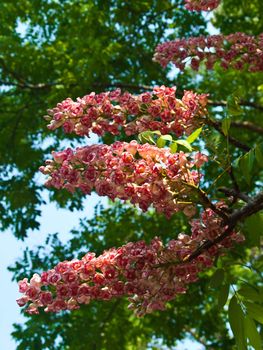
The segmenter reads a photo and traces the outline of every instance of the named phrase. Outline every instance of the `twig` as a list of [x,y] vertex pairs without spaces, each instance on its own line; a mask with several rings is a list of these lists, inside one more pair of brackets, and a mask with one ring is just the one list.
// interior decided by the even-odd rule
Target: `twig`
[[236,190],[237,189],[230,189],[226,187],[221,187],[217,190],[223,193],[227,196],[232,196],[240,199],[244,201],[245,202],[249,203],[251,200],[251,198],[244,193],[241,192]]
[[[229,142],[235,146],[247,152],[251,151],[250,150],[250,147],[243,143],[233,137],[229,135],[228,136]],[[224,136],[225,136],[221,128],[221,124],[220,122],[209,119],[207,119],[206,122],[209,125],[213,126],[218,132]]]
[[243,220],[247,217],[263,209],[263,192],[260,192],[257,196],[244,206],[240,209],[235,211],[232,215],[230,215],[227,222],[225,223],[228,227],[225,232],[212,241],[210,240],[205,241],[199,248],[185,259],[184,262],[189,262],[195,259],[205,251],[219,243],[223,241],[227,237],[231,234],[234,228],[239,221]]
[[[248,101],[240,100],[238,104],[242,106],[254,108],[259,110],[263,111],[263,106],[255,103],[253,102]],[[218,106],[226,107],[227,105],[227,101],[221,100],[223,101],[216,101],[208,100],[208,103],[209,105],[217,107]]]
[[248,121],[232,121],[231,124],[231,126],[238,128],[242,128],[251,130],[252,131],[256,132],[260,134],[263,134],[263,127],[256,125]]

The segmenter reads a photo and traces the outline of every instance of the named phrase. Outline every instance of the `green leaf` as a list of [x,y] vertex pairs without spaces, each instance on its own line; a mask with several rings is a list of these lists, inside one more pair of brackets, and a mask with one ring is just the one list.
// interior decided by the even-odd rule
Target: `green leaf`
[[244,302],[245,305],[249,316],[255,320],[263,324],[263,307],[257,304],[248,302]]
[[246,341],[244,333],[244,315],[242,310],[240,306],[237,302],[237,300],[235,296],[233,296],[230,302],[229,307],[228,314],[229,312],[229,322],[233,333],[235,338],[236,343],[238,350],[242,350],[247,349],[246,345]]
[[219,291],[218,298],[218,306],[219,308],[223,308],[227,301],[229,293],[230,284],[223,284],[220,289]]
[[184,147],[190,151],[191,152],[192,152],[192,148],[190,144],[185,140],[179,140],[175,141],[176,143]]
[[227,110],[229,115],[233,116],[237,116],[242,114],[243,112],[239,104],[240,98],[234,94],[227,98]]
[[251,179],[252,175],[252,171],[255,159],[255,154],[254,150],[252,150],[248,152],[243,156],[239,159],[238,165],[243,174],[245,178],[247,183],[250,184]]
[[171,153],[176,153],[178,146],[176,142],[172,142],[174,143],[171,143],[170,147]]
[[263,164],[263,143],[260,144],[255,147],[255,157],[260,166],[262,166]]
[[148,143],[155,144],[155,142],[153,138],[153,136],[155,133],[156,132],[149,131],[145,131],[141,133],[138,136],[138,138],[141,143]]
[[229,135],[228,134],[229,129],[231,124],[231,121],[229,117],[226,117],[222,122],[222,130],[225,136]]
[[263,301],[263,299],[261,295],[259,294],[257,290],[247,285],[243,286],[238,290],[238,294],[239,294],[247,299],[254,301],[259,302]]
[[199,128],[196,130],[190,135],[188,137],[186,141],[190,144],[194,142],[199,136],[202,131],[202,127],[200,128]]
[[170,141],[172,142],[173,140],[172,136],[167,134],[166,135],[162,135],[161,137],[163,140]]
[[172,142],[173,140],[172,136],[167,134],[168,135],[164,135],[160,136],[160,139],[159,137],[157,141],[157,145],[159,148],[163,148],[165,146],[166,142],[167,141],[168,141]]
[[263,234],[263,213],[258,212],[258,213],[252,215],[245,220],[245,224],[244,226],[246,233],[247,231],[247,236],[252,245],[256,246],[260,246],[260,243],[261,237]]
[[224,280],[225,273],[223,269],[217,269],[213,275],[212,276],[210,280],[210,282],[209,284],[211,288],[217,288],[222,285],[222,284]]
[[255,323],[249,316],[246,316],[244,320],[245,332],[246,335],[249,340],[250,344],[252,345],[255,350],[261,350],[262,348],[262,343],[260,335],[257,330]]
[[159,137],[156,143],[157,147],[162,148],[165,146],[166,142],[161,136],[160,139]]

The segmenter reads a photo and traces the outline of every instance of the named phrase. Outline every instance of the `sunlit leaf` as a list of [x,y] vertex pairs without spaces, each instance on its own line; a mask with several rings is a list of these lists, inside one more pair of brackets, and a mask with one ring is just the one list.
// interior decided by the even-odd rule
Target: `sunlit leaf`
[[200,128],[199,128],[192,133],[192,134],[188,136],[186,141],[190,144],[194,142],[199,136],[202,131],[202,127]]
[[190,144],[185,140],[179,140],[175,141],[177,144],[182,146],[189,150],[191,152],[192,152],[192,148]]

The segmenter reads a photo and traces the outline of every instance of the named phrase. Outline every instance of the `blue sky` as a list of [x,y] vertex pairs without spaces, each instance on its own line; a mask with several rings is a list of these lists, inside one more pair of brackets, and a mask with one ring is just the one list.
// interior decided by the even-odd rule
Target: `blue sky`
[[[10,334],[13,328],[12,323],[22,323],[26,320],[20,313],[20,309],[17,305],[15,300],[22,295],[18,292],[18,288],[16,282],[11,282],[12,274],[7,271],[7,267],[13,264],[16,260],[22,256],[23,252],[26,247],[33,248],[40,244],[44,244],[46,238],[49,233],[60,232],[60,238],[65,242],[70,238],[69,232],[73,227],[77,228],[80,217],[92,217],[94,207],[99,201],[105,204],[107,203],[106,198],[99,197],[95,194],[85,199],[85,210],[82,212],[70,212],[64,209],[58,209],[54,203],[49,203],[42,207],[41,225],[38,231],[29,232],[29,237],[23,242],[19,241],[12,235],[10,231],[3,232],[0,236],[0,263],[1,265],[0,284],[3,288],[0,288],[0,322],[1,326],[0,345],[0,349],[9,350],[16,350],[16,345]],[[175,348],[178,350],[204,350],[201,345],[189,341],[185,341]]]
[[1,268],[0,277],[0,284],[3,288],[0,288],[0,322],[1,326],[0,349],[11,350],[16,349],[16,346],[10,335],[12,328],[12,324],[16,322],[23,323],[24,319],[20,313],[20,309],[17,305],[15,300],[22,295],[18,292],[18,288],[16,282],[11,282],[12,274],[7,271],[7,267],[13,264],[17,259],[21,257],[26,247],[33,248],[38,245],[44,244],[46,238],[49,233],[60,232],[60,237],[65,243],[70,237],[69,231],[74,227],[78,226],[79,217],[92,217],[94,207],[99,200],[106,204],[106,199],[93,194],[93,195],[86,199],[85,211],[81,212],[73,212],[63,209],[58,209],[54,203],[49,203],[42,207],[42,216],[40,220],[41,225],[39,230],[35,231],[29,233],[29,237],[23,242],[17,240],[10,231],[3,232],[0,236],[0,264]]
[[[93,210],[98,201],[107,202],[105,198],[100,198],[94,194],[86,199],[85,211],[81,212],[70,212],[64,209],[58,209],[54,203],[49,203],[41,207],[42,211],[42,215],[40,220],[41,226],[39,230],[30,232],[29,237],[23,242],[17,240],[9,230],[0,234],[0,286],[0,323],[1,327],[0,340],[0,349],[9,350],[16,350],[16,345],[10,334],[13,328],[12,323],[24,323],[24,319],[20,312],[15,300],[20,296],[16,282],[11,282],[12,274],[7,271],[7,267],[11,265],[21,257],[26,247],[33,248],[36,246],[44,243],[48,234],[59,232],[61,240],[66,241],[71,237],[69,233],[72,228],[78,226],[78,222],[81,217],[91,217],[93,214]],[[203,350],[204,347],[199,344],[187,340],[176,347],[176,350]],[[19,23],[17,30],[24,35],[26,27]],[[210,23],[208,27],[211,34],[218,33]],[[96,138],[91,138],[89,143],[96,142]],[[207,15],[207,19],[211,16],[212,15]]]

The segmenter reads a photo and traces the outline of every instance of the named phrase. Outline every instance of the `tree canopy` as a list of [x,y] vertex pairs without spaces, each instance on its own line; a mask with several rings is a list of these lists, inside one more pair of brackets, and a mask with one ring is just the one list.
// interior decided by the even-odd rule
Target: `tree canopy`
[[[203,165],[202,191],[212,204],[223,199],[228,203],[229,215],[241,214],[234,222],[235,230],[244,233],[245,243],[236,245],[214,261],[213,267],[202,272],[198,281],[190,285],[186,293],[169,302],[165,311],[158,311],[139,319],[127,308],[128,302],[120,299],[105,302],[96,301],[77,310],[27,316],[25,324],[14,324],[13,338],[19,343],[17,349],[156,349],[158,341],[170,347],[176,345],[177,341],[190,337],[210,349],[232,349],[261,348],[263,295],[262,278],[262,201],[257,201],[262,184],[263,148],[262,144],[263,78],[262,71],[251,71],[246,67],[227,67],[216,61],[211,71],[202,63],[187,65],[184,70],[175,69],[171,62],[165,69],[153,60],[155,48],[160,43],[210,35],[218,32],[226,36],[238,32],[258,38],[262,31],[262,2],[258,0],[247,1],[224,0],[213,13],[189,11],[184,7],[184,1],[73,1],[24,1],[14,4],[3,0],[0,6],[2,32],[0,36],[1,112],[1,217],[2,229],[11,228],[17,239],[26,239],[29,229],[39,229],[40,205],[43,204],[43,184],[38,178],[38,169],[53,150],[63,149],[63,143],[85,145],[85,140],[73,134],[65,134],[61,128],[51,134],[42,116],[59,102],[70,96],[73,100],[92,91],[97,93],[118,88],[136,95],[149,91],[156,85],[177,86],[177,93],[183,97],[183,90],[192,90],[200,94],[208,93],[208,116],[198,137],[189,145],[185,137],[173,138],[179,150],[186,151],[185,147],[206,152],[210,161]],[[71,239],[65,246],[56,234],[50,234],[44,247],[24,252],[23,257],[10,268],[16,280],[50,269],[60,261],[81,258],[88,250],[100,255],[105,250],[143,239],[148,243],[157,235],[164,243],[177,238],[179,233],[190,231],[189,218],[181,212],[176,213],[169,219],[152,209],[144,213],[131,205],[117,200],[105,208],[98,206],[92,219],[80,221],[79,230],[73,230]],[[63,208],[83,210],[83,193],[49,189],[50,199]],[[100,140],[109,145],[119,140],[128,142],[136,137],[123,134],[115,135],[106,132]],[[196,218],[207,204],[196,199]],[[158,134],[160,148],[169,145],[170,137],[161,139]],[[141,138],[148,142],[157,135],[141,133]],[[228,321],[236,339],[229,332]],[[248,208],[242,217],[242,208]],[[230,49],[226,42],[225,50]]]

